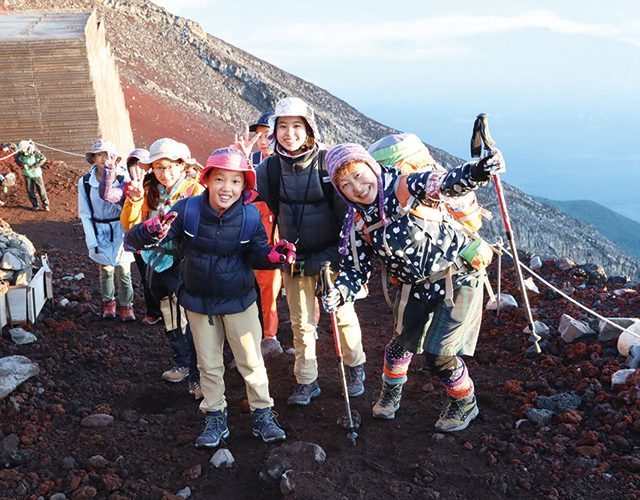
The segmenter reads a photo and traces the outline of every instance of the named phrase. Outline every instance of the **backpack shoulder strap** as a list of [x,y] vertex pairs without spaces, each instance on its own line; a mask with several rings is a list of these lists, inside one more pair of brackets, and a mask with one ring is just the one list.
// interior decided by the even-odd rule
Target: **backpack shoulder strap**
[[238,248],[249,243],[255,235],[260,221],[260,215],[256,206],[252,203],[249,203],[243,206],[242,222],[239,240],[238,241]]
[[262,152],[260,151],[256,151],[251,154],[251,162],[253,167],[257,166],[262,160]]
[[265,200],[269,208],[274,215],[274,220],[277,221],[279,212],[280,194],[280,187],[281,171],[278,156],[272,156],[267,159],[266,169],[268,190],[268,199]]
[[187,241],[193,241],[196,239],[199,225],[201,210],[201,196],[191,196],[193,197],[188,197],[185,206],[183,221],[183,228],[184,236]]
[[331,208],[334,209],[334,199],[335,191],[330,178],[326,165],[325,157],[326,157],[327,150],[323,149],[318,151],[318,172],[323,193],[325,199]]

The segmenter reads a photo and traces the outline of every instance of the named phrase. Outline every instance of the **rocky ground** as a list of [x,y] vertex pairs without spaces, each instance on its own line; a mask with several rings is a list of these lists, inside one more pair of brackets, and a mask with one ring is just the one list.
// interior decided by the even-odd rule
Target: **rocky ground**
[[[521,308],[486,313],[476,356],[467,361],[476,384],[481,414],[467,430],[447,436],[433,431],[443,400],[443,392],[437,381],[430,377],[420,356],[412,364],[400,412],[394,421],[375,421],[369,410],[378,393],[383,350],[391,330],[392,317],[374,280],[371,297],[357,304],[368,358],[366,394],[352,403],[363,419],[355,448],[335,421],[344,414],[329,323],[323,314],[319,336],[322,396],[307,408],[288,408],[284,403],[294,384],[292,355],[283,354],[268,361],[271,390],[290,444],[295,441],[315,442],[327,453],[321,465],[301,461],[293,465],[294,496],[301,498],[407,498],[457,499],[478,498],[637,498],[640,493],[640,450],[637,438],[640,427],[640,381],[634,377],[622,388],[611,389],[611,374],[626,366],[613,340],[602,343],[592,334],[566,344],[557,331],[562,313],[583,320],[581,311],[540,285],[540,293],[531,297],[535,317],[552,328],[543,355],[527,355],[526,319]],[[38,363],[41,372],[0,402],[0,499],[50,498],[57,493],[70,498],[173,498],[178,491],[189,486],[193,498],[277,498],[282,495],[279,484],[259,477],[276,445],[267,446],[251,436],[250,418],[240,407],[245,394],[239,373],[230,368],[226,374],[231,436],[224,445],[237,460],[233,468],[216,470],[209,462],[213,452],[195,449],[192,442],[201,430],[202,418],[185,384],[171,385],[160,380],[160,373],[169,366],[170,354],[160,327],[100,320],[97,270],[86,256],[81,226],[75,216],[77,174],[58,164],[44,171],[53,207],[51,213],[31,212],[21,182],[4,198],[8,204],[0,209],[0,217],[33,241],[39,252],[48,254],[55,279],[55,299],[44,307],[37,324],[25,326],[39,337],[35,344],[15,346],[5,331],[0,341],[0,356],[21,354]],[[562,271],[550,260],[540,271],[548,280],[569,291],[575,299],[609,317],[638,316],[639,285],[617,295],[612,292],[630,286],[619,279],[598,280],[579,268]],[[286,350],[292,344],[285,306],[281,304],[281,341]],[[109,414],[114,420],[102,427],[87,427],[87,415]],[[508,265],[502,290],[519,297]],[[142,313],[142,296],[136,292],[136,309]],[[62,296],[71,301],[65,308],[57,305]],[[84,280],[64,279],[83,272]],[[0,165],[0,173],[11,167],[10,161]]]

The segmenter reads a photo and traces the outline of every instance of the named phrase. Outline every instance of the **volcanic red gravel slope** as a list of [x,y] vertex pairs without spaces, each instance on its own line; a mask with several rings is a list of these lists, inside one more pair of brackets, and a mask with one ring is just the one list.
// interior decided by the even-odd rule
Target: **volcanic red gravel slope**
[[[373,420],[369,410],[378,393],[383,349],[392,330],[392,318],[374,277],[371,297],[357,304],[368,358],[366,394],[352,403],[364,418],[356,447],[351,447],[336,419],[344,413],[329,323],[323,314],[318,347],[323,395],[307,408],[288,408],[284,403],[293,385],[292,356],[284,355],[268,363],[272,394],[289,440],[313,441],[324,448],[328,460],[311,475],[299,476],[297,498],[637,498],[640,493],[640,454],[637,437],[640,430],[639,387],[637,377],[620,392],[610,390],[610,375],[624,364],[613,343],[601,344],[593,337],[567,346],[555,331],[562,312],[580,318],[580,309],[561,301],[543,287],[531,300],[535,316],[553,329],[546,354],[528,358],[523,310],[504,310],[497,321],[493,313],[486,313],[476,357],[467,361],[476,384],[481,414],[466,431],[446,436],[434,433],[433,426],[443,402],[441,388],[428,374],[421,356],[413,361],[398,418],[387,422]],[[72,301],[66,308],[46,304],[37,324],[27,327],[39,336],[38,343],[16,347],[5,333],[0,342],[0,355],[22,354],[39,363],[41,372],[0,403],[1,439],[15,433],[20,439],[17,463],[0,465],[0,499],[48,497],[62,491],[70,498],[166,498],[188,485],[196,498],[278,498],[279,486],[260,481],[258,474],[272,446],[263,445],[250,435],[250,416],[241,412],[239,404],[244,397],[243,383],[235,370],[226,371],[231,436],[226,443],[238,462],[231,470],[217,470],[207,463],[213,452],[194,449],[193,441],[201,429],[202,419],[184,384],[165,384],[159,374],[169,366],[170,353],[160,328],[100,320],[96,266],[86,257],[81,227],[75,216],[77,173],[59,163],[44,171],[53,211],[31,213],[21,181],[9,194],[0,216],[33,241],[40,252],[48,253],[56,281],[56,301],[63,296]],[[624,286],[618,282],[591,284],[585,272],[561,273],[549,262],[540,271],[552,282],[573,288],[576,299],[608,316],[638,316],[638,290],[615,298],[611,291]],[[545,428],[527,422],[514,426],[539,395],[551,395],[571,390],[584,398],[580,407],[555,417]],[[94,413],[108,413],[116,420],[103,430],[80,427],[81,418]],[[285,304],[281,304],[281,339],[285,348],[292,346]],[[518,297],[508,265],[503,288]],[[60,280],[81,271],[86,277],[80,281]],[[142,295],[136,290],[136,311],[142,312]],[[15,167],[8,160],[0,165],[0,173]]]

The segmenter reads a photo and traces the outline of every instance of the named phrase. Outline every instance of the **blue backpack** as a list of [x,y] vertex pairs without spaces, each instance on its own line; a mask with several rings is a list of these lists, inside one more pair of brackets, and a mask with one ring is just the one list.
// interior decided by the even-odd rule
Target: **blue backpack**
[[[183,231],[185,240],[191,245],[197,237],[201,211],[203,194],[187,198],[184,213]],[[247,245],[252,240],[256,233],[260,220],[260,216],[258,208],[252,203],[242,205],[243,214],[240,234],[235,251],[240,251],[243,245]]]

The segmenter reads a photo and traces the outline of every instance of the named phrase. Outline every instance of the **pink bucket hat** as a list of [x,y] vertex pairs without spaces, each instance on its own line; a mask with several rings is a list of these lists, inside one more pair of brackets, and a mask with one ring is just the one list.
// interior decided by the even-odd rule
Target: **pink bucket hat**
[[149,158],[149,151],[143,148],[137,148],[129,152],[129,153],[126,159],[127,164],[128,163],[130,159],[134,158],[143,163],[147,162]]
[[220,169],[239,172],[243,173],[246,181],[246,190],[254,190],[256,186],[256,174],[245,155],[241,151],[231,148],[224,148],[213,151],[210,155],[205,166],[200,175],[200,183],[204,185],[207,177],[211,170],[216,169]]

